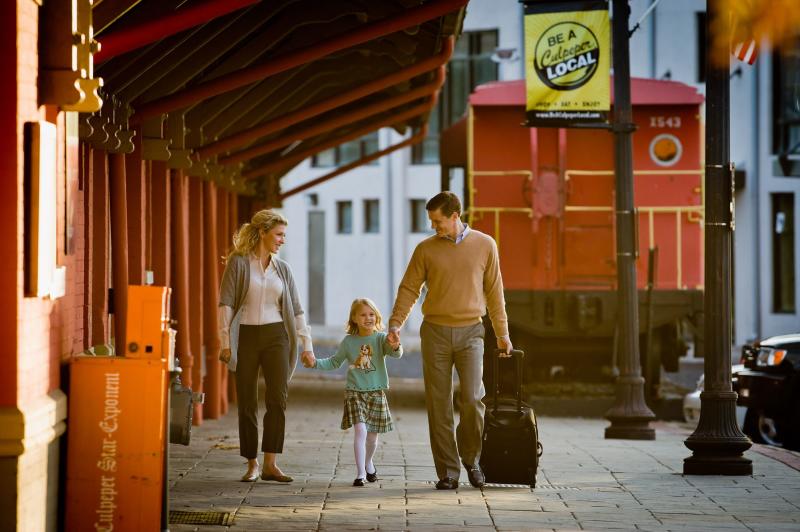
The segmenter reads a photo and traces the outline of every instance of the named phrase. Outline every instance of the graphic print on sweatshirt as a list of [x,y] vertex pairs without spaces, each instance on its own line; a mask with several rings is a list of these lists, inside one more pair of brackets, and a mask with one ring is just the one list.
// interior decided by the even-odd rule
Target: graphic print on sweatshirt
[[376,369],[372,362],[373,350],[372,346],[368,344],[362,344],[359,349],[359,354],[354,364],[349,365],[350,369],[361,369],[365,373],[377,370]]

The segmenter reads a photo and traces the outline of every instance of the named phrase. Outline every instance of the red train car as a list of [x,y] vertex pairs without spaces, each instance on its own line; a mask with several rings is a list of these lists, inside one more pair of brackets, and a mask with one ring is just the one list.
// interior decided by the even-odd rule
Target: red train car
[[[470,97],[467,117],[442,134],[441,149],[443,176],[449,175],[449,167],[460,166],[465,169],[465,211],[470,225],[495,237],[499,246],[512,338],[530,352],[533,365],[546,369],[557,366],[595,376],[612,370],[617,311],[614,197],[614,137],[609,130],[578,128],[524,128],[525,86],[522,80],[480,85]],[[693,335],[696,354],[702,355],[703,208],[701,96],[694,88],[677,82],[642,79],[632,79],[633,114],[637,129],[633,136],[635,204],[638,214],[638,281],[643,354],[651,382],[657,381],[659,360],[669,370],[676,370],[678,357],[686,351],[685,337]],[[652,255],[654,268],[652,289],[648,292],[648,266]]]

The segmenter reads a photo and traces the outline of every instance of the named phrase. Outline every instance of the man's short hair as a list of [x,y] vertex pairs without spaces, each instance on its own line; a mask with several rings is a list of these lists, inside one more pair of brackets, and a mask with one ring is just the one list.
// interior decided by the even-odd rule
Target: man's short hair
[[461,213],[461,203],[457,195],[449,191],[444,191],[439,193],[429,200],[426,205],[426,211],[434,211],[438,209],[445,217],[450,217],[454,212],[460,215]]

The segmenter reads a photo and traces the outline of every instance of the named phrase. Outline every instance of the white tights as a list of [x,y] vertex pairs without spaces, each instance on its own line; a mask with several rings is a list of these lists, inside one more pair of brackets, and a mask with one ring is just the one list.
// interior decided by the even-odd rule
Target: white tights
[[373,457],[377,447],[378,433],[372,432],[368,432],[364,423],[361,422],[354,425],[354,450],[357,473],[357,478],[364,479],[367,472],[372,473],[376,471],[373,461]]

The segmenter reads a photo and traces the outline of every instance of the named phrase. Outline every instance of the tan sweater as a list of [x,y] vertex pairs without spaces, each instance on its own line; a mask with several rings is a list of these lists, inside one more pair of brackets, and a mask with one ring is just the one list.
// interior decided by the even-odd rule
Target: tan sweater
[[415,249],[399,287],[394,307],[389,322],[390,326],[401,327],[420,294],[421,286],[425,283],[428,291],[422,306],[422,312],[425,320],[438,325],[459,327],[478,324],[487,309],[497,337],[508,335],[508,324],[496,243],[490,236],[470,228],[470,232],[457,244],[451,240],[434,235],[420,242]]

